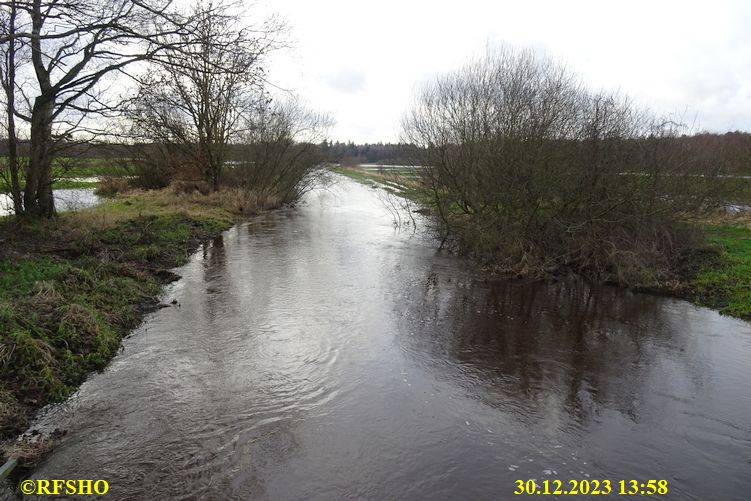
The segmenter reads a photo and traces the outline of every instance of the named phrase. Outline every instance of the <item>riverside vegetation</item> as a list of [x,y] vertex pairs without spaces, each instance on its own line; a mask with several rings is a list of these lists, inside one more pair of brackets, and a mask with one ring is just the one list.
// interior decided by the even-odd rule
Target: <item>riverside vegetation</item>
[[57,221],[37,220],[30,224],[9,218],[0,219],[2,242],[0,249],[0,431],[0,437],[7,438],[26,429],[33,411],[46,403],[64,400],[85,378],[90,371],[102,368],[117,351],[121,338],[138,324],[146,312],[160,306],[156,298],[162,284],[177,278],[169,269],[184,263],[200,243],[208,241],[242,217],[280,205],[280,199],[272,197],[248,197],[245,192],[228,189],[207,195],[188,193],[182,188],[129,193],[95,207],[74,213],[62,213]]
[[423,87],[403,121],[403,139],[419,148],[416,182],[435,216],[436,230],[443,241],[472,256],[499,275],[538,278],[574,273],[590,280],[679,294],[745,318],[749,316],[747,245],[739,243],[743,229],[707,228],[701,224],[736,198],[746,180],[730,174],[730,166],[738,162],[731,151],[689,135],[689,129],[672,117],[655,116],[620,94],[590,91],[562,65],[531,51],[500,48]]
[[[705,214],[700,218],[687,218],[680,222],[689,234],[686,246],[673,266],[669,279],[661,281],[611,282],[638,290],[656,292],[680,297],[701,305],[716,309],[725,314],[745,319],[751,319],[751,214],[729,214],[720,208]],[[429,220],[435,223],[439,217],[433,203],[432,193],[422,184],[419,173],[414,169],[365,169],[358,167],[337,166],[333,170],[360,183],[379,188],[395,196],[407,198],[420,209],[416,209],[411,205],[404,205],[401,209],[425,212],[431,216]],[[466,253],[489,272],[501,276],[530,276],[521,274],[509,275],[495,265],[495,255],[473,253],[470,243],[454,242],[454,251]],[[737,180],[735,186],[727,187],[726,195],[738,205],[751,205],[751,199],[746,194],[746,180]],[[553,278],[560,270],[552,268],[542,275],[536,274],[538,278]],[[439,223],[436,228],[439,232],[443,225]]]

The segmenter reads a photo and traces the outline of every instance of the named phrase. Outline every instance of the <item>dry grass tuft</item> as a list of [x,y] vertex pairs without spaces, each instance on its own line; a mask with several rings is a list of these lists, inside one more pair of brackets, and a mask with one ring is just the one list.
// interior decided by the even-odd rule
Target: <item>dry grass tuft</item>
[[95,190],[96,195],[104,197],[113,197],[120,193],[126,193],[132,189],[128,180],[128,179],[122,177],[106,176],[100,179]]
[[175,180],[170,184],[169,189],[173,194],[178,195],[191,194],[198,193],[202,195],[208,195],[211,191],[211,190],[207,182],[201,181]]
[[[12,393],[4,389],[0,389],[0,435],[7,435],[25,429],[28,425],[28,421],[24,412],[18,401]],[[3,345],[2,348],[9,348]]]
[[54,438],[42,438],[37,436],[33,438],[24,437],[11,445],[5,448],[5,453],[6,457],[15,457],[18,461],[19,465],[27,468],[36,466],[53,450]]
[[280,206],[280,200],[278,196],[262,194],[237,188],[228,188],[212,194],[218,205],[236,214],[252,215],[264,210],[275,208]]

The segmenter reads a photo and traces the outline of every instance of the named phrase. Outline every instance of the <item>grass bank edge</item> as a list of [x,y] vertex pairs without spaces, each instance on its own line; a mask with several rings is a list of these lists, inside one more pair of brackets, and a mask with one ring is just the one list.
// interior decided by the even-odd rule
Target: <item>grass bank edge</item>
[[746,220],[739,219],[735,221],[708,223],[702,225],[710,244],[719,250],[718,254],[702,263],[697,273],[689,278],[689,299],[698,304],[718,309],[721,313],[746,320],[751,320],[751,231]]
[[157,297],[165,283],[175,278],[168,270],[185,263],[193,251],[231,226],[260,210],[271,208],[272,203],[252,207],[253,202],[233,200],[233,194],[206,196],[198,194],[178,194],[162,190],[120,195],[97,206],[74,213],[62,213],[55,225],[46,220],[20,224],[11,218],[0,218],[0,339],[0,438],[8,441],[27,428],[35,411],[50,402],[62,401],[75,391],[91,372],[104,368],[120,347],[120,340],[141,322],[146,314],[158,305]]

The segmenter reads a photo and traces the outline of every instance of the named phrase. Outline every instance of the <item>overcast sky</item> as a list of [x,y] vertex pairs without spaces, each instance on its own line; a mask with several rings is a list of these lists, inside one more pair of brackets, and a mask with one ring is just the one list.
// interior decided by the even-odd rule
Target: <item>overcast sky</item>
[[270,77],[278,85],[296,90],[310,106],[330,113],[337,123],[330,133],[333,140],[362,142],[397,141],[400,119],[420,84],[437,74],[456,68],[470,58],[484,53],[486,45],[505,43],[520,47],[531,46],[564,62],[593,88],[622,91],[658,113],[678,113],[704,131],[751,130],[751,0],[680,1],[652,0],[607,1],[483,0],[382,0],[371,2],[352,0],[261,0],[256,9],[272,9],[288,22],[295,48],[274,55]]

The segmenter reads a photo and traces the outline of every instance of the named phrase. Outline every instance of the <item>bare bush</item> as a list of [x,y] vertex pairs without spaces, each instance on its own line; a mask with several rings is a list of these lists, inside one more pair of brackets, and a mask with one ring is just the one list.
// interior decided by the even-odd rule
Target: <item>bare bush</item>
[[113,197],[120,193],[124,193],[130,190],[131,186],[126,178],[111,176],[105,176],[100,179],[94,192],[96,196]]
[[403,121],[404,139],[421,148],[421,182],[431,195],[431,205],[440,221],[444,239],[449,237],[465,250],[504,273],[537,276],[567,267],[597,278],[628,283],[654,282],[667,279],[687,242],[679,220],[708,208],[718,193],[716,181],[720,166],[710,166],[681,146],[677,138],[686,128],[643,111],[622,95],[588,92],[566,68],[529,50],[497,50],[425,86]]
[[[183,177],[192,178],[184,158],[179,148],[173,144],[155,142],[135,145],[132,149],[133,157],[126,168],[131,179],[131,183],[134,187],[142,189],[159,189],[167,187],[179,172]],[[200,179],[200,174],[196,174],[196,179]]]
[[202,195],[208,195],[211,191],[210,185],[203,181],[193,181],[175,180],[169,185],[171,192],[177,195],[184,194],[191,194],[198,193]]
[[294,202],[318,183],[320,176],[318,167],[322,160],[320,150],[317,146],[324,138],[331,121],[326,115],[310,111],[295,100],[269,102],[258,108],[249,120],[241,144],[237,145],[238,151],[238,160],[226,174],[226,182],[263,195],[274,195],[284,203]]

